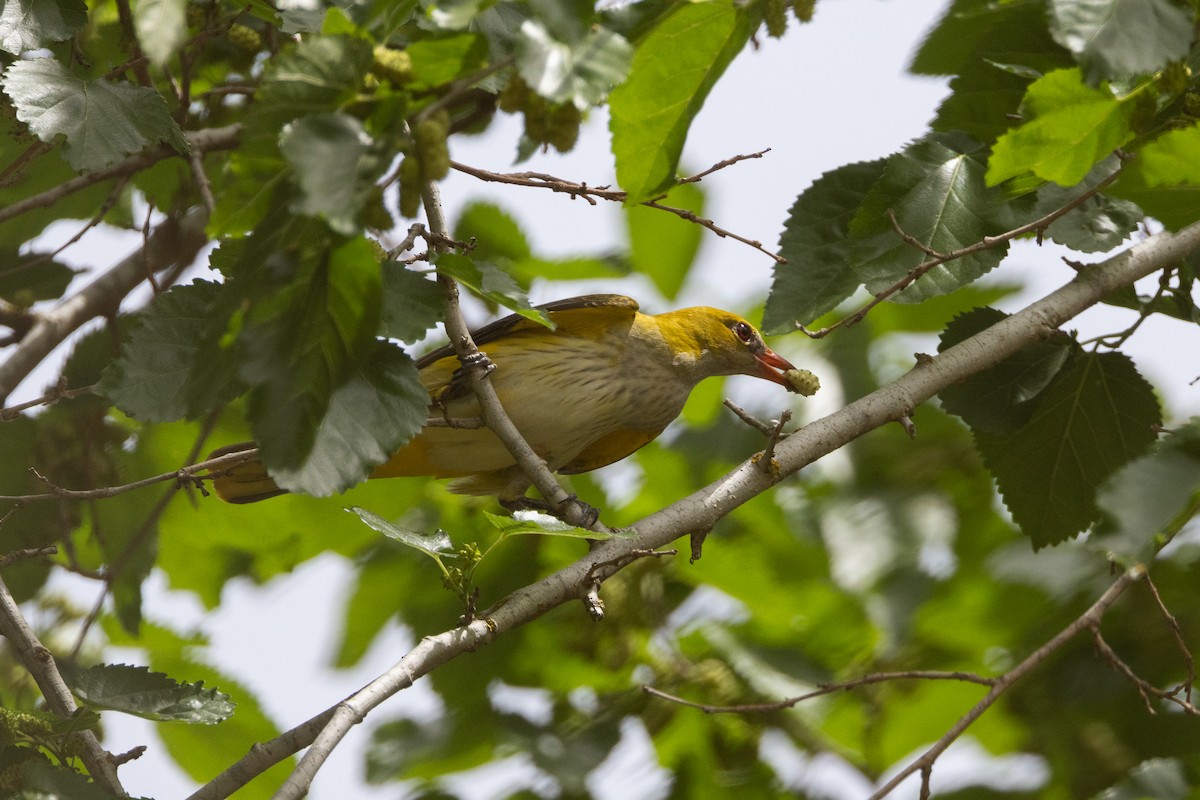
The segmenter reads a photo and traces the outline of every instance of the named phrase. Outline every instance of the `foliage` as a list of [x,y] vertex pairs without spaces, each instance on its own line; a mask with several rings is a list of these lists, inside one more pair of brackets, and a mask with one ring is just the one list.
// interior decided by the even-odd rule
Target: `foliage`
[[[203,636],[174,631],[142,604],[143,584],[155,571],[215,612],[236,579],[264,582],[326,553],[344,558],[356,574],[331,664],[353,666],[393,619],[419,639],[503,608],[510,594],[583,557],[581,538],[631,540],[643,519],[716,480],[763,447],[762,434],[722,413],[718,380],[698,388],[677,425],[610,474],[571,476],[571,490],[600,512],[611,534],[495,514],[492,501],[449,496],[435,480],[363,481],[425,424],[428,400],[413,356],[446,315],[442,282],[452,278],[486,307],[549,322],[529,300],[533,283],[637,279],[669,302],[695,279],[694,262],[714,223],[702,181],[683,180],[683,147],[711,92],[734,61],[779,46],[814,10],[805,0],[610,3],[498,0],[318,2],[301,8],[256,2],[5,0],[0,17],[4,141],[0,153],[0,317],[7,354],[74,327],[41,321],[83,307],[104,326],[75,338],[47,406],[6,413],[0,425],[0,551],[5,593],[42,613],[72,616],[38,629],[85,709],[74,718],[49,714],[15,649],[0,650],[0,789],[20,797],[113,797],[82,760],[79,731],[102,731],[93,709],[152,718],[173,760],[201,784],[279,730],[230,666],[203,663]],[[817,752],[870,786],[937,740],[985,693],[977,685],[910,674],[932,670],[1001,675],[1074,623],[1112,582],[1111,564],[1151,575],[1013,686],[968,732],[990,755],[1033,754],[1045,770],[1027,775],[1038,797],[1183,797],[1200,785],[1191,655],[1200,643],[1195,515],[1200,508],[1200,423],[1172,418],[1123,346],[1153,314],[1171,318],[1185,346],[1194,348],[1196,255],[1163,265],[1150,296],[1130,284],[1105,296],[1130,327],[1087,342],[1061,329],[1007,357],[976,351],[973,373],[909,413],[917,438],[892,425],[869,433],[721,518],[700,559],[631,557],[599,588],[608,617],[594,625],[574,608],[555,610],[429,672],[441,709],[428,718],[393,717],[370,733],[367,780],[403,782],[413,797],[457,796],[453,778],[520,753],[557,797],[591,797],[593,776],[619,742],[664,771],[670,797],[748,797],[814,790]],[[949,79],[926,133],[874,159],[832,167],[798,194],[785,219],[762,323],[771,335],[826,325],[805,351],[828,394],[855,401],[917,362],[895,354],[917,335],[940,334],[939,352],[963,352],[1010,319],[995,304],[1015,285],[1012,242],[1051,239],[1085,258],[1133,246],[1141,228],[1182,231],[1200,220],[1200,71],[1195,6],[1173,0],[954,0],[914,53],[911,71]],[[506,176],[512,200],[448,208],[444,231],[429,188],[463,165],[451,159],[467,136],[498,131],[503,114],[520,115],[517,159],[575,147],[584,119],[607,112],[618,192],[531,174]],[[547,257],[513,211],[532,182],[593,202],[622,200],[628,240],[606,252]],[[147,232],[134,279],[113,296],[80,284],[42,235],[52,222]],[[271,475],[291,496],[252,507],[218,505],[187,465],[215,445],[253,438]],[[911,673],[754,714],[709,714],[641,692],[644,683],[705,705],[769,704],[867,673]],[[88,619],[63,612],[51,575],[69,572],[100,582],[111,601]],[[150,234],[198,221],[212,276],[179,280],[201,244],[157,257]],[[288,759],[242,788],[239,798],[272,795],[293,767]],[[161,474],[180,484],[82,496],[54,490],[116,487]],[[139,648],[149,667],[104,664],[112,647]],[[123,301],[149,271],[155,292],[142,309]],[[13,356],[0,367],[0,396],[13,389]],[[1002,791],[983,774],[963,792]],[[56,546],[55,557],[15,553]]]

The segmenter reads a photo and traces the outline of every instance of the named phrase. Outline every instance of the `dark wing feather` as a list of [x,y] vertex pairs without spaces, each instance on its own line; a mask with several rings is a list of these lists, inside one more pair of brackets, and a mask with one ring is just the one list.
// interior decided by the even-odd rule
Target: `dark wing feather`
[[[537,306],[538,310],[545,311],[553,322],[557,313],[587,309],[626,310],[631,318],[637,312],[639,305],[633,298],[617,294],[594,294],[561,299]],[[510,314],[471,332],[472,338],[476,345],[480,346],[516,331],[542,328],[543,326],[518,314]],[[421,369],[443,358],[455,355],[455,350],[450,343],[420,357],[415,364]]]

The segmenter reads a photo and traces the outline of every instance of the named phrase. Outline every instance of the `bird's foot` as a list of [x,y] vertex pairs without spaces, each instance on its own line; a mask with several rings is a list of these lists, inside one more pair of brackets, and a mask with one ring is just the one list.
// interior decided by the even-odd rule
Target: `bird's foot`
[[[542,500],[525,496],[514,499],[500,501],[501,505],[509,511],[526,510],[534,510],[549,514],[579,527],[590,528],[599,521],[599,510],[571,494],[560,504],[552,504]],[[578,511],[578,523],[567,518],[571,516],[567,510],[568,506],[574,506]]]
[[476,350],[459,358],[464,366],[483,369],[484,374],[489,374],[497,368],[484,351]]

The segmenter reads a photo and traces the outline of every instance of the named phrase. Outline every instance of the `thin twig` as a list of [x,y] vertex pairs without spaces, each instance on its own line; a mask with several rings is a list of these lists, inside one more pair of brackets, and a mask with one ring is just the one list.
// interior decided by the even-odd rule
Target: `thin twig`
[[[596,205],[596,198],[623,203],[628,196],[624,191],[610,189],[606,186],[592,187],[584,183],[575,183],[542,173],[527,172],[521,173],[498,173],[470,166],[451,160],[451,168],[485,181],[543,189],[565,194],[573,198],[581,197],[592,205]],[[700,225],[723,238],[728,237],[747,245],[770,257],[778,263],[786,263],[786,259],[764,248],[761,242],[740,235],[716,225],[713,220],[702,217],[688,210],[662,204],[662,196],[643,201],[641,205],[672,213],[687,221]],[[761,157],[767,150],[752,154],[735,156],[718,163],[695,176],[680,179],[678,183],[694,182],[718,170],[747,159]]]
[[943,253],[930,248],[904,231],[896,220],[892,209],[887,210],[888,220],[901,239],[931,258],[915,267],[894,284],[877,293],[860,309],[830,326],[813,331],[797,323],[796,328],[811,338],[819,339],[842,327],[848,327],[862,321],[873,308],[904,289],[933,269],[948,262],[990,249],[1030,232],[1043,231],[1052,223],[1091,198],[1113,183],[1123,173],[1124,161],[1121,167],[1092,187],[1059,208],[1034,221],[995,236],[987,236],[973,244]]
[[647,685],[641,687],[643,692],[677,704],[702,711],[707,714],[735,713],[766,713],[788,709],[808,700],[850,690],[862,686],[902,680],[937,680],[967,682],[990,687],[994,685],[998,679],[967,672],[953,671],[912,670],[908,671],[873,673],[844,681],[819,684],[817,689],[798,696],[770,703],[723,705],[706,704],[688,700]]
[[[161,144],[143,151],[109,167],[74,177],[48,190],[26,198],[0,209],[0,223],[40,207],[50,207],[69,195],[101,182],[118,177],[131,175],[168,158],[180,155],[171,145]],[[241,124],[235,124],[220,128],[204,129],[186,134],[190,147],[194,151],[206,152],[232,149],[237,145],[241,130]]]
[[755,159],[759,159],[771,151],[771,148],[767,148],[753,153],[736,155],[718,162],[701,172],[678,180],[679,184],[693,183],[698,182],[709,175],[745,160]]
[[22,549],[5,554],[0,559],[0,569],[5,568],[17,562],[37,558],[42,558],[52,556],[58,553],[57,547],[51,546]]
[[769,436],[773,430],[773,426],[758,419],[726,397],[723,401],[723,405],[730,410],[745,423],[754,428],[763,434]]
[[174,471],[160,474],[121,485],[82,490],[72,490],[57,486],[33,470],[36,477],[51,488],[50,492],[18,496],[0,496],[0,502],[11,502],[26,503],[57,499],[92,500],[112,497],[159,483],[174,481],[182,485],[213,477],[223,470],[257,458],[258,449],[254,448],[224,455],[186,466]]
[[1145,575],[1145,568],[1139,565],[1124,571],[1090,608],[1051,639],[1028,656],[1016,666],[997,678],[984,698],[965,714],[922,755],[905,766],[871,796],[870,800],[881,800],[912,774],[920,772],[924,775],[952,743],[1007,690],[1083,630],[1089,630],[1100,621],[1111,606],[1126,589]]
[[92,392],[94,386],[87,386],[76,389],[68,389],[65,385],[65,376],[62,376],[53,388],[46,394],[38,398],[12,406],[0,409],[0,422],[11,421],[20,418],[22,412],[31,408],[44,405],[48,406],[56,404],[59,400],[69,399]]
[[1183,637],[1182,631],[1176,618],[1168,609],[1162,599],[1155,584],[1147,573],[1145,584],[1172,633],[1177,647],[1185,662],[1187,670],[1187,677],[1172,693],[1184,692],[1185,699],[1191,702],[1192,690],[1196,680],[1195,660]]

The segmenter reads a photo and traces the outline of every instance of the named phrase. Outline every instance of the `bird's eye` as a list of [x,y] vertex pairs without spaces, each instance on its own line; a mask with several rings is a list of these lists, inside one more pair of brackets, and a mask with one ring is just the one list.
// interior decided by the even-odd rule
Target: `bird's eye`
[[753,328],[748,323],[741,321],[732,326],[735,334],[741,342],[748,344],[755,339]]

